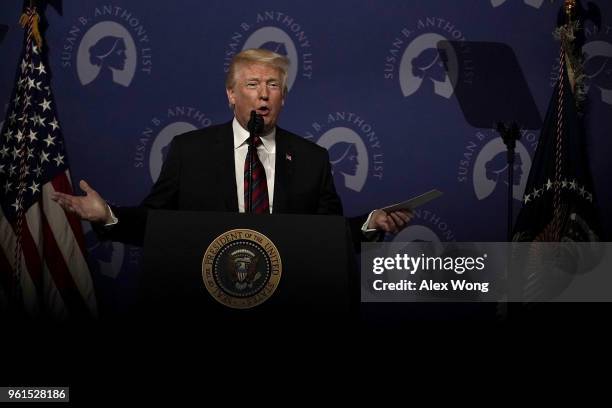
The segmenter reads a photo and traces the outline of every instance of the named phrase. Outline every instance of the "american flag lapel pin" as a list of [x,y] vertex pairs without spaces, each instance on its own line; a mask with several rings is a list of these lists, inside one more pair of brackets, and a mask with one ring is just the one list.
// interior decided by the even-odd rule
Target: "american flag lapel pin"
[[285,157],[287,161],[292,161],[292,155],[290,153],[286,153],[286,157]]

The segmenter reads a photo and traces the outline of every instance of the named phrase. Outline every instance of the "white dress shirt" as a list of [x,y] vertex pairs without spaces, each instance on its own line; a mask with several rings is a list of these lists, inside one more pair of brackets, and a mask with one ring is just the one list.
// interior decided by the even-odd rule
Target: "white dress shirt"
[[[239,212],[245,212],[244,191],[244,174],[245,162],[248,151],[248,144],[249,132],[240,125],[235,117],[232,123],[234,143],[234,153],[238,206]],[[257,154],[264,168],[267,183],[270,214],[273,212],[274,182],[275,172],[276,144],[275,139],[276,129],[273,129],[269,134],[260,137],[262,144],[257,147]]]

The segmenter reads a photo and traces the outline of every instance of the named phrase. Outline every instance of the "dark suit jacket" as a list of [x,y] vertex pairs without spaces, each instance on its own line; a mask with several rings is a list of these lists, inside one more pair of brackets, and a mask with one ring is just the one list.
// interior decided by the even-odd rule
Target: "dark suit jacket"
[[[138,207],[111,207],[120,222],[109,228],[96,228],[101,239],[109,239],[142,246],[148,209],[159,209],[226,212],[238,212],[238,203],[235,170],[232,122],[223,124],[182,134],[174,138],[158,179],[151,192]],[[276,153],[273,213],[281,213],[342,215],[343,211],[341,201],[335,190],[327,150],[290,132],[277,127],[276,136]],[[350,220],[353,239],[359,242],[361,234],[360,228],[365,219],[364,215]]]

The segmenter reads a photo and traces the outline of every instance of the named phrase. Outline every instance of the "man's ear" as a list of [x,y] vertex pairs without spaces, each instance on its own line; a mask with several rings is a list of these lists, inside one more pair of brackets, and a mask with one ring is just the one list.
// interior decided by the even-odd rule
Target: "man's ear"
[[228,88],[227,87],[226,92],[228,98],[228,102],[231,106],[235,105],[235,97],[234,90],[230,88]]

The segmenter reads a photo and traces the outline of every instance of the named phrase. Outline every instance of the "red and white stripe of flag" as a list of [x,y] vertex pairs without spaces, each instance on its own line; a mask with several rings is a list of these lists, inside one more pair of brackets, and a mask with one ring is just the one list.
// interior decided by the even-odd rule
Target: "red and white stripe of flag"
[[[50,199],[52,191],[57,191],[72,194],[69,171],[60,174],[43,186],[40,200],[30,207],[25,215],[21,240],[22,251],[20,284],[25,311],[32,316],[42,315],[56,319],[65,319],[71,317],[97,316],[97,309],[95,293],[92,278],[85,258],[86,250],[80,222],[75,215],[67,213],[56,203]],[[17,240],[14,227],[10,225],[0,208],[0,270],[6,271],[5,276],[0,276],[1,281],[10,283]]]

